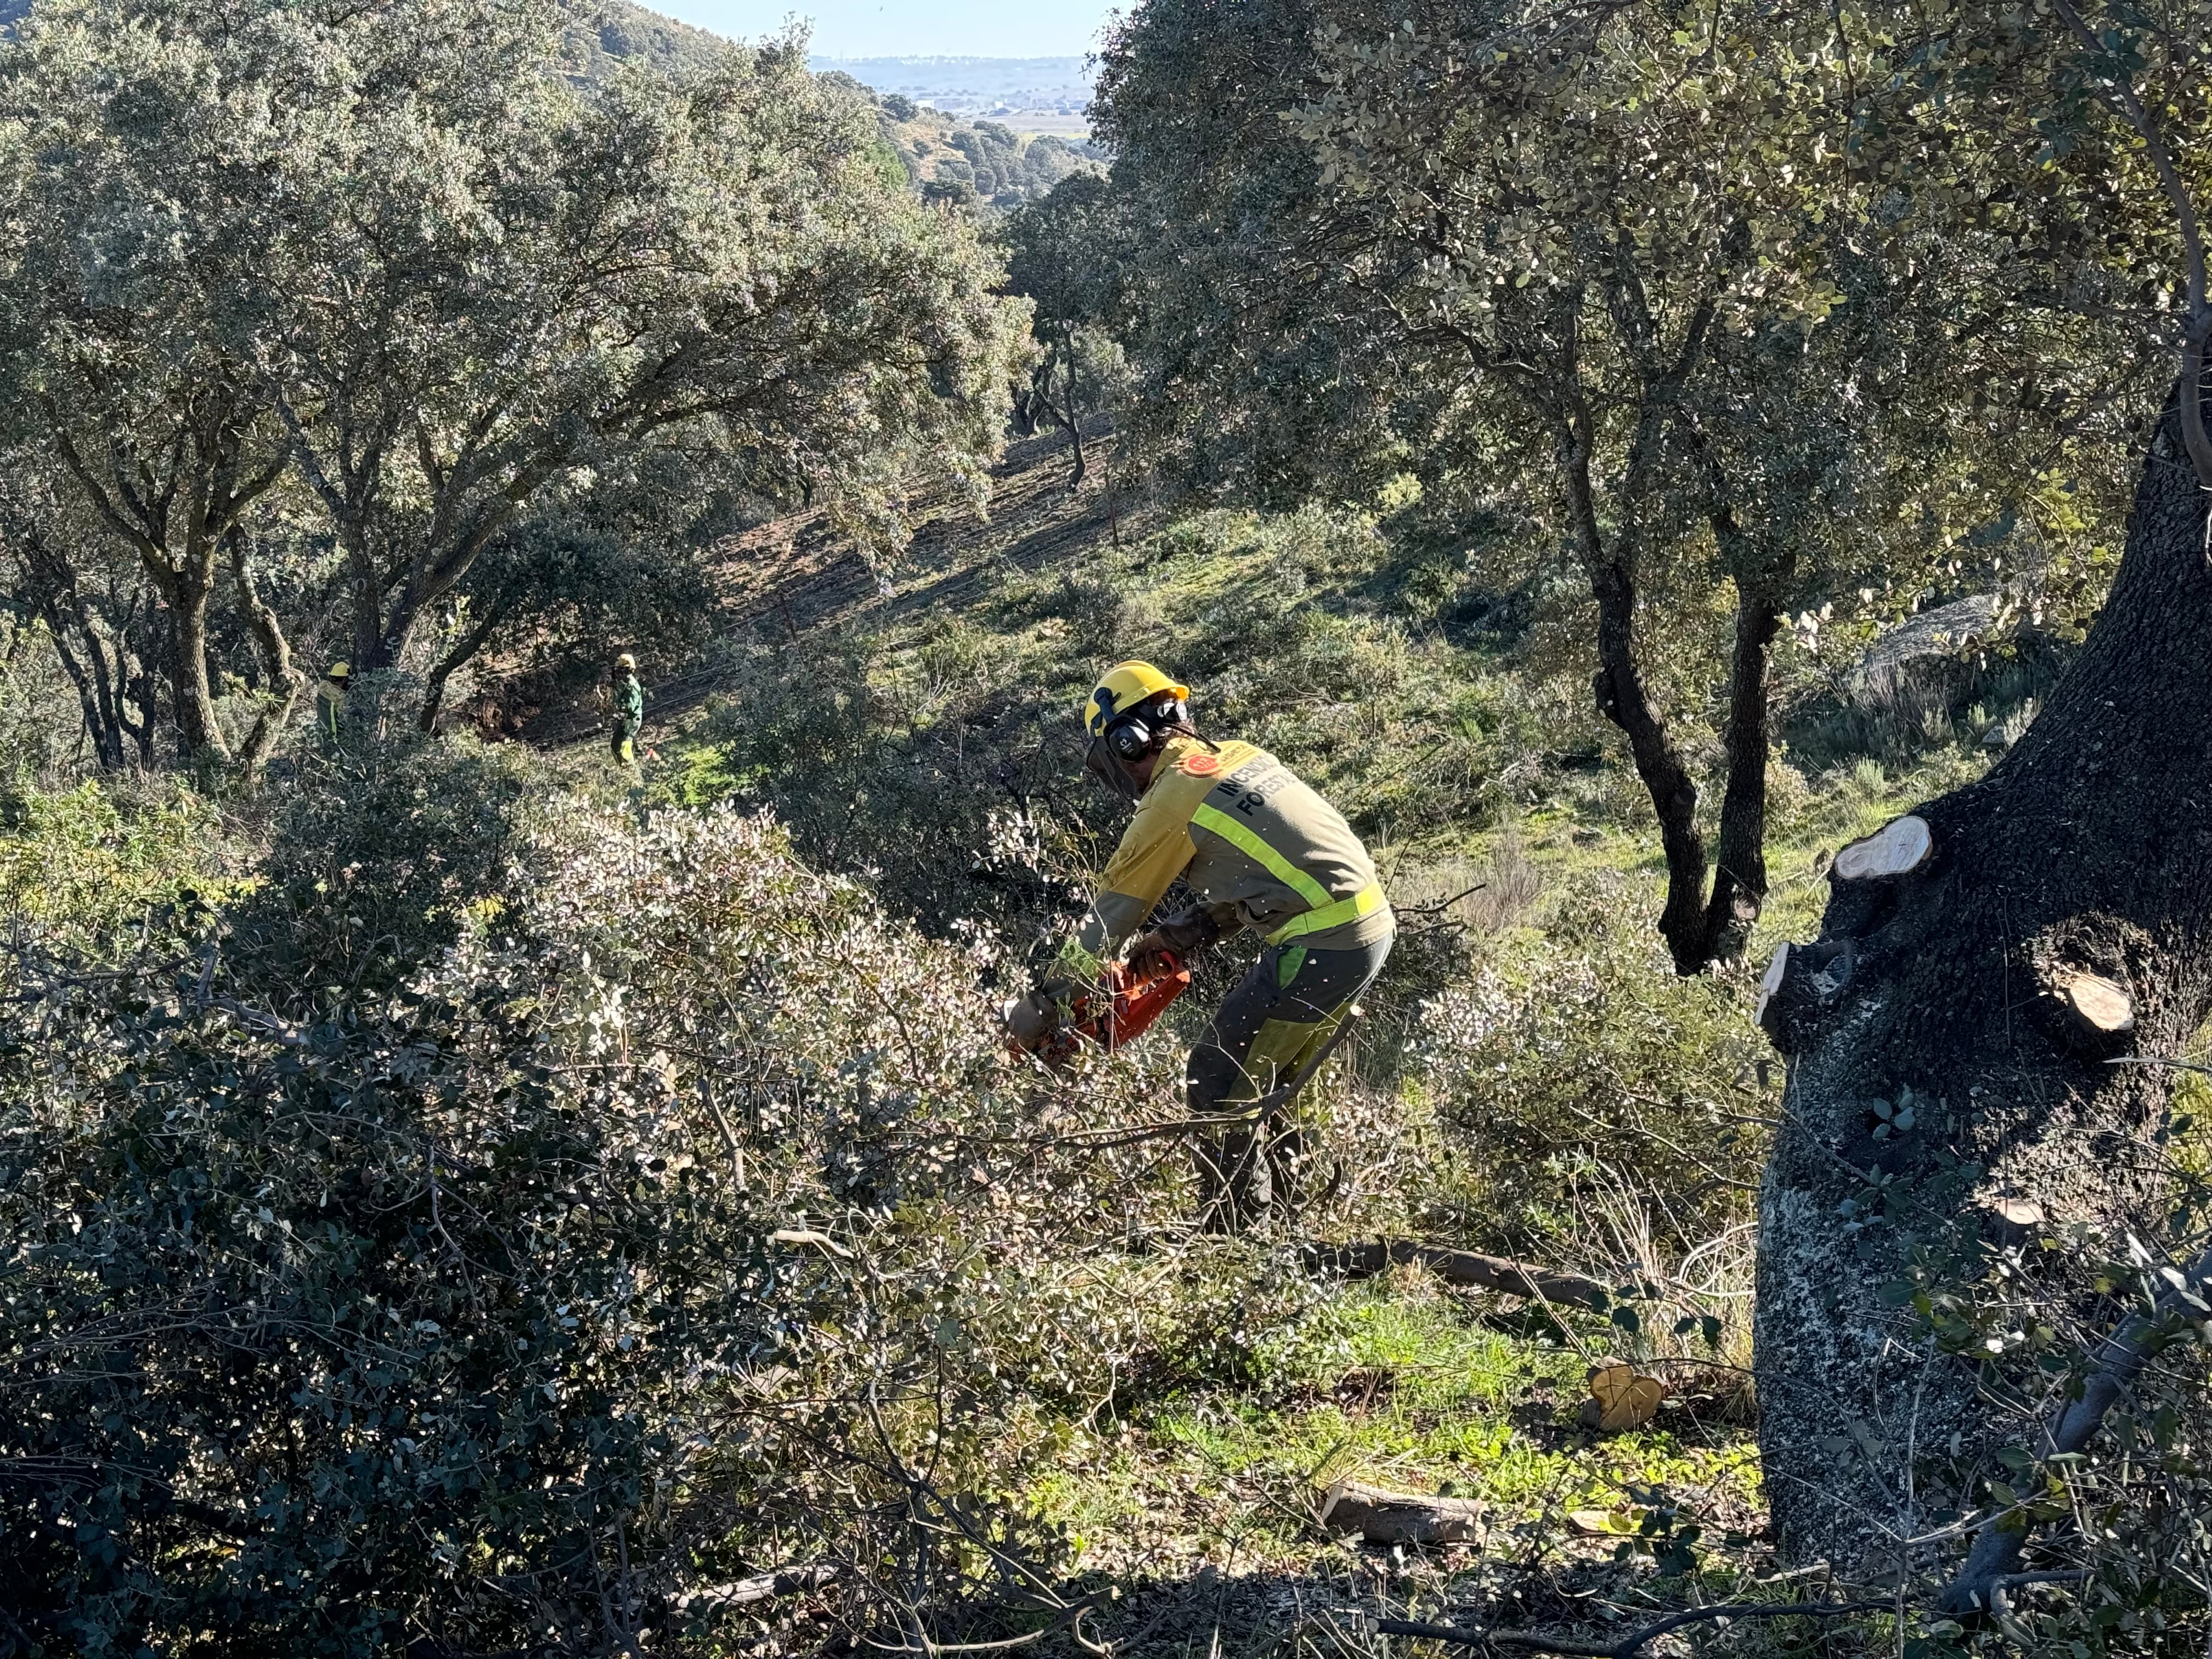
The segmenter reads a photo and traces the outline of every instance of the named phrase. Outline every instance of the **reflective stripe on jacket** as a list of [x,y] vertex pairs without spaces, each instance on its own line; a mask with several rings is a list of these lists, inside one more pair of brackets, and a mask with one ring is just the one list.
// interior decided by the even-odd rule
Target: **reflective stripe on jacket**
[[1270,754],[1242,741],[1214,745],[1185,737],[1170,741],[1069,954],[1069,965],[1090,972],[1139,928],[1170,885],[1181,875],[1226,933],[1250,927],[1278,944],[1292,939],[1324,950],[1358,949],[1391,935],[1395,923],[1368,854],[1340,813]]

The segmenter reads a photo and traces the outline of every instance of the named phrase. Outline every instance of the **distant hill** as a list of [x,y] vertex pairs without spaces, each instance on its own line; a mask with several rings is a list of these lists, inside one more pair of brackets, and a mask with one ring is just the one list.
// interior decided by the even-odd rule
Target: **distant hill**
[[[1083,59],[902,58],[835,60],[817,58],[814,71],[848,81],[875,102],[882,137],[902,161],[915,189],[926,197],[1004,210],[1036,198],[1069,173],[1097,167],[1100,153],[1081,141],[1081,111],[1090,94]],[[567,41],[580,75],[596,81],[618,62],[638,62],[670,73],[705,67],[729,44],[720,37],[623,0],[562,0],[573,18]],[[28,12],[33,0],[0,0],[0,35]],[[961,111],[978,115],[1013,109],[1036,115],[1036,122],[963,119]],[[1050,133],[1036,136],[1057,114],[1064,122]]]
[[[562,0],[580,21],[570,31],[570,39],[583,46],[586,57],[643,62],[659,70],[672,71],[708,63],[726,42],[716,35],[623,0]],[[29,0],[12,0],[14,3],[27,4]]]
[[[832,59],[817,57],[810,64],[817,74],[847,82],[876,103],[881,135],[902,161],[914,186],[926,197],[1003,211],[1036,198],[1068,173],[1097,167],[1100,154],[1081,140],[1089,88],[1082,58],[1004,59],[957,58]],[[570,0],[580,21],[574,34],[589,60],[640,60],[675,70],[709,58],[724,45],[720,38],[621,0]],[[1065,124],[1040,135],[1056,116]],[[1006,120],[981,118],[1003,111]]]
[[843,73],[881,94],[898,96],[952,113],[1002,115],[1029,112],[1080,115],[1091,96],[1091,78],[1084,58],[1001,58],[949,57],[836,58],[817,56],[811,61],[817,70]]

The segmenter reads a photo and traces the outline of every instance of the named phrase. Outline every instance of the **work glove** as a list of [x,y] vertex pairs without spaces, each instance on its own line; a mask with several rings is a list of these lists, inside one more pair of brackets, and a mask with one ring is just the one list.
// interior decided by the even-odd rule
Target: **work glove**
[[1155,972],[1165,965],[1162,958],[1169,953],[1186,964],[1220,938],[1222,929],[1206,908],[1194,906],[1167,919],[1134,941],[1127,957],[1130,967],[1141,975]]
[[1059,1033],[1070,1019],[1072,1000],[1082,989],[1072,981],[1053,979],[1043,981],[1025,995],[1010,1000],[1000,1012],[1009,1036],[1023,1048],[1033,1050]]

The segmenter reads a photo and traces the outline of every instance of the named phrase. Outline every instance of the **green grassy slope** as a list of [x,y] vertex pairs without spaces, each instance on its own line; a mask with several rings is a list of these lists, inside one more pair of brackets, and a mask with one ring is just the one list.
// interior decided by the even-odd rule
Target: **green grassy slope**
[[[1663,1488],[1737,1549],[1711,1558],[1709,1595],[1762,1562],[1747,1366],[1749,1196],[1774,1096],[1747,1015],[1752,969],[1685,985],[1667,973],[1650,929],[1662,878],[1650,812],[1571,657],[1547,665],[1523,632],[1469,621],[1511,611],[1376,509],[1164,512],[1128,489],[1103,441],[1090,482],[1071,493],[1059,443],[1038,439],[1009,450],[988,524],[937,505],[902,560],[874,568],[809,514],[764,526],[723,549],[726,626],[708,660],[655,665],[648,799],[756,801],[790,823],[810,859],[866,878],[887,905],[948,939],[973,922],[1041,940],[1066,922],[1121,822],[1119,809],[1079,780],[1078,708],[1100,666],[1127,653],[1150,656],[1191,681],[1200,726],[1273,748],[1341,805],[1379,855],[1407,928],[1357,1060],[1316,1093],[1316,1128],[1341,1157],[1339,1185],[1291,1229],[1303,1238],[1384,1231],[1525,1253],[1616,1279],[1656,1270],[1702,1283],[1627,1318],[1527,1319],[1507,1297],[1445,1289],[1416,1273],[1365,1285],[1309,1285],[1288,1310],[1252,1310],[1259,1360],[1229,1376],[1182,1370],[1170,1348],[1087,1417],[1009,1424],[1004,1474],[1071,1539],[1078,1564],[1129,1587],[1141,1609],[1210,1563],[1231,1601],[1358,1578],[1376,1559],[1330,1539],[1314,1519],[1319,1490],[1339,1477],[1482,1498],[1495,1515],[1487,1540],[1385,1565],[1406,1592],[1508,1595],[1589,1571],[1632,1597],[1653,1565],[1604,1566]],[[1834,848],[1987,763],[1986,711],[1807,775],[1778,763],[1773,899],[1755,953],[1814,928]],[[1599,1439],[1577,1425],[1589,1363],[1618,1352],[1666,1380],[1669,1404],[1647,1431]],[[1219,992],[1235,960],[1214,966],[1191,1004]],[[1170,1037],[1191,1036],[1202,1008],[1187,1007]]]

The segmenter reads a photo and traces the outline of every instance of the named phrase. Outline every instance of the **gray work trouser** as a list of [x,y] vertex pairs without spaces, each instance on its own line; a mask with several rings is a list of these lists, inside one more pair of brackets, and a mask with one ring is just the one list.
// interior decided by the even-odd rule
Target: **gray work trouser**
[[1235,1121],[1241,1105],[1256,1100],[1296,1076],[1334,1033],[1351,1003],[1375,981],[1394,942],[1387,939],[1354,950],[1312,950],[1294,942],[1266,950],[1222,1005],[1188,1058],[1186,1076],[1187,1101],[1191,1116],[1230,1118],[1219,1130],[1200,1133],[1194,1150],[1201,1224],[1209,1231],[1236,1232],[1273,1207],[1290,1208],[1306,1160],[1305,1139],[1289,1118],[1291,1102],[1284,1102],[1264,1121]]

